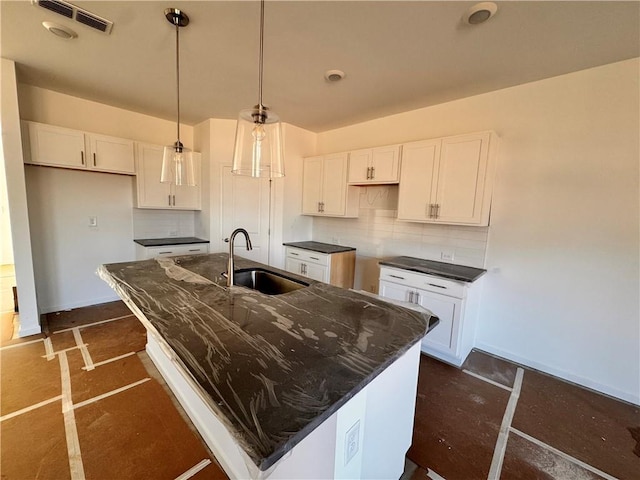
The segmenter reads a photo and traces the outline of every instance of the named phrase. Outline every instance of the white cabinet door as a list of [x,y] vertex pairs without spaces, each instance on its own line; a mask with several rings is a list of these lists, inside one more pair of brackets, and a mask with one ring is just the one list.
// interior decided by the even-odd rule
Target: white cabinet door
[[314,280],[329,283],[328,267],[312,263],[304,263],[304,269],[305,273],[304,275]]
[[395,300],[407,302],[409,301],[409,293],[414,290],[409,287],[385,281],[379,281],[379,295],[383,297],[388,298]]
[[398,220],[428,221],[433,210],[432,205],[434,204],[441,140],[409,143],[403,146],[403,152],[398,201]]
[[87,141],[89,148],[89,152],[88,165],[90,169],[106,172],[110,172],[128,174],[135,174],[134,149],[134,142],[130,140],[107,136],[94,134],[87,134]]
[[142,144],[138,143],[137,148],[136,168],[137,174],[136,180],[137,194],[137,208],[145,208],[168,209],[172,208],[171,188],[170,184],[160,182],[163,153],[163,147],[155,145]]
[[361,150],[353,151],[349,153],[349,167],[348,182],[353,183],[360,184],[369,182],[372,152],[372,149],[365,149]]
[[303,262],[299,260],[291,258],[286,258],[285,263],[285,269],[286,271],[300,275],[303,275]]
[[439,319],[439,324],[424,337],[421,344],[428,349],[435,349],[442,352],[456,356],[458,343],[457,338],[459,324],[461,304],[462,300],[417,289],[416,294],[418,304],[434,313]]
[[438,206],[436,221],[440,223],[450,223],[481,224],[481,219],[488,159],[490,134],[486,132],[481,134],[465,135],[443,139],[439,165],[436,197],[435,202]]
[[180,185],[174,185],[173,188],[173,207],[177,209],[190,210],[201,210],[201,155],[197,152],[193,152],[194,174],[196,185],[194,186]]
[[323,205],[322,212],[327,215],[333,215],[340,216],[345,215],[347,188],[346,190],[348,163],[348,153],[329,155],[324,157],[322,201]]
[[81,169],[86,168],[85,145],[84,133],[79,131],[43,124],[32,122],[26,122],[29,141],[29,145],[30,155],[25,155],[25,160],[29,159],[28,163],[43,165],[77,168]]
[[319,157],[304,158],[303,177],[303,187],[302,196],[303,200],[302,209],[302,214],[319,214],[320,210],[319,204],[322,200],[323,182],[323,171],[324,159],[320,155]]
[[397,145],[393,146],[374,148],[372,154],[370,182],[373,183],[397,183],[399,180],[400,151],[400,146]]

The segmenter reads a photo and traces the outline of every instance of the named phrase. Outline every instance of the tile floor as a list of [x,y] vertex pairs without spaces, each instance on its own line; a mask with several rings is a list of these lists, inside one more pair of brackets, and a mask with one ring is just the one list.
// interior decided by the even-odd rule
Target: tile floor
[[[40,478],[135,479],[227,479],[144,352],[145,330],[121,302],[115,302],[47,315],[47,334],[18,341],[4,339],[0,345],[0,436],[0,474],[3,480]],[[429,479],[640,479],[640,408],[633,406],[479,352],[472,352],[461,370],[425,356],[421,357],[414,435],[403,480]]]

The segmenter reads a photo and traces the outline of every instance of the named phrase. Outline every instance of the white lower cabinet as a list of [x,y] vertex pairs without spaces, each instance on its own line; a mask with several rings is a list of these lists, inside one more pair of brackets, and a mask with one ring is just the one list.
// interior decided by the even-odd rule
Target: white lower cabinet
[[422,339],[421,351],[460,367],[474,346],[476,318],[478,314],[477,305],[480,293],[482,278],[472,283],[464,283],[435,276],[383,266],[380,273],[379,293],[382,297],[417,304],[433,312],[439,319],[439,324]]
[[167,257],[185,255],[191,255],[207,253],[209,252],[209,243],[198,243],[194,244],[169,245],[154,247],[145,247],[136,243],[136,260],[143,260],[161,257]]

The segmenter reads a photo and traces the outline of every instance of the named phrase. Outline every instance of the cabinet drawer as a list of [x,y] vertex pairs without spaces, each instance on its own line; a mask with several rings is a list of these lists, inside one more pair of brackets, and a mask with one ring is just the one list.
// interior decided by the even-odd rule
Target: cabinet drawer
[[412,287],[461,299],[465,297],[465,285],[455,281],[432,275],[424,274],[400,269],[385,267],[381,267],[380,276],[380,280],[384,280]]
[[165,257],[185,255],[191,255],[208,253],[208,244],[171,245],[158,247],[145,247],[145,256],[147,259],[159,257]]
[[302,249],[287,247],[286,252],[286,256],[290,258],[300,260],[305,262],[312,263],[324,266],[329,266],[330,262],[330,255]]

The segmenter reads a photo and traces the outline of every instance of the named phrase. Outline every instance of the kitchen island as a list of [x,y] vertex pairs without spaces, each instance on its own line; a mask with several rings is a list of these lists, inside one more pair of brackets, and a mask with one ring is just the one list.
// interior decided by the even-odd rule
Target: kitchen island
[[[420,340],[438,320],[427,313],[409,310],[368,296],[305,279],[309,286],[281,295],[268,295],[241,286],[225,287],[226,253],[157,259],[100,266],[99,273],[144,324],[148,332],[148,352],[231,478],[381,478],[401,475],[406,451],[411,443]],[[260,267],[291,277],[295,275],[237,257],[236,270]]]

